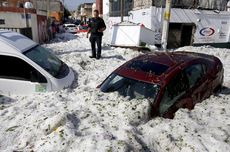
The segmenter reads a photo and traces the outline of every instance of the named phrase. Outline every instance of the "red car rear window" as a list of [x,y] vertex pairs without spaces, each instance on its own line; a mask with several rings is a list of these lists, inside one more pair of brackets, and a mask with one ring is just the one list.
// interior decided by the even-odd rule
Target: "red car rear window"
[[136,60],[127,65],[128,68],[136,70],[145,72],[150,73],[157,75],[160,75],[166,71],[167,71],[167,70],[169,67],[165,65],[157,63],[144,60]]

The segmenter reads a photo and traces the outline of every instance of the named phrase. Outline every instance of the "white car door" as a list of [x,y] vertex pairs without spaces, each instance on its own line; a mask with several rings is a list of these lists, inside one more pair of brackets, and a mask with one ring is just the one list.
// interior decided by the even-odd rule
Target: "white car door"
[[36,92],[45,92],[47,87],[46,85],[47,85],[46,83],[42,84],[34,82],[19,80],[8,79],[4,79],[0,78],[0,94],[6,95],[15,94],[23,94],[21,95],[30,94]]
[[46,78],[38,71],[33,67],[23,60],[19,58],[11,56],[1,55],[0,56],[0,94],[27,94],[35,92],[44,92],[47,90],[48,86],[48,82]]

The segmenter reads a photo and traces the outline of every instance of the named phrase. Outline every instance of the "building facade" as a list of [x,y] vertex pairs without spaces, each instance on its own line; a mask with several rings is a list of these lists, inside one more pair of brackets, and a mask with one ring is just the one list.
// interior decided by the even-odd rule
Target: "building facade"
[[121,16],[121,4],[122,6],[123,4],[123,9],[124,13],[123,14],[124,16],[128,16],[128,12],[132,10],[133,8],[133,0],[124,0],[123,3],[122,5],[121,2],[120,0],[111,0],[109,6],[109,16],[113,17],[120,16]]
[[[39,43],[43,43],[47,41],[49,39],[48,34],[49,25],[48,20],[48,16],[51,15],[51,12],[60,12],[62,7],[61,6],[60,1],[56,0],[50,0],[49,4],[47,0],[0,0],[0,29],[4,29],[11,30],[18,32],[25,35],[30,38]],[[28,9],[29,8],[24,8],[24,4],[29,1],[30,3],[31,1],[33,7]]]
[[133,0],[133,10],[142,9],[143,8],[147,8],[151,6],[152,6],[154,1],[152,0]]
[[[172,8],[177,8],[190,9],[195,8],[204,9],[211,10],[209,9],[214,9],[222,11],[226,10],[226,7],[229,0],[172,0]],[[134,10],[145,8],[148,8],[152,6],[161,7],[165,7],[165,2],[167,1],[157,0],[133,0],[134,6]]]
[[94,3],[83,3],[85,4],[81,4],[80,9],[80,19],[84,22],[86,23],[88,20],[88,19],[93,17],[93,7],[95,10],[95,5],[97,4]]

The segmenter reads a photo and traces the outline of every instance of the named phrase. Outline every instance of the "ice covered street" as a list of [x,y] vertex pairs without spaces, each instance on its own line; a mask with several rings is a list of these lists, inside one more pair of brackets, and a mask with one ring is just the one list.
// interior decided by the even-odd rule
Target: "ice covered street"
[[28,96],[18,96],[12,95],[0,97],[0,151],[6,152],[17,151],[40,151],[44,152],[63,151],[77,152],[84,151],[88,152],[95,151],[103,152],[122,151],[143,151],[160,152],[171,151],[176,152],[180,151],[187,152],[205,151],[210,152],[214,151],[223,152],[229,151],[230,147],[230,49],[222,49],[205,46],[201,47],[185,47],[177,49],[176,51],[189,51],[205,53],[214,55],[220,58],[224,66],[224,88],[218,96],[212,96],[208,99],[196,105],[194,110],[190,111],[186,109],[182,109],[177,112],[173,120],[165,119],[159,117],[155,118],[149,118],[148,115],[150,109],[148,101],[142,100],[129,100],[120,96],[116,93],[105,94],[99,91],[96,87],[115,69],[127,61],[141,54],[140,52],[122,48],[112,48],[104,45],[102,53],[102,59],[98,60],[89,58],[91,54],[90,44],[84,35],[75,36],[68,34],[61,34],[52,43],[43,45],[48,48],[62,60],[70,66],[75,71],[75,82],[70,88],[57,92],[35,94]]

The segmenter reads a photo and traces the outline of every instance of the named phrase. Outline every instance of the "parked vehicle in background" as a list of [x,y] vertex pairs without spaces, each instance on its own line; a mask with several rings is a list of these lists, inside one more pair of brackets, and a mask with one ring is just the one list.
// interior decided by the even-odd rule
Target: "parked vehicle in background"
[[77,28],[75,24],[65,24],[64,25],[63,24],[65,31],[69,33],[73,33],[73,34],[77,32]]
[[29,94],[35,92],[41,92],[61,90],[62,89],[70,86],[74,79],[74,74],[72,70],[63,62],[45,48],[36,43],[28,38],[18,33],[8,31],[0,30],[0,70],[0,94]]
[[112,92],[116,91],[123,96],[128,96],[132,99],[135,98],[140,99],[147,98],[150,102],[152,109],[152,116],[162,116],[168,118],[173,118],[176,111],[180,108],[184,108],[193,109],[196,103],[198,103],[207,98],[216,91],[221,88],[223,81],[223,74],[224,70],[221,61],[216,57],[204,54],[188,52],[178,52],[162,53],[157,53],[139,56],[127,62],[114,71],[100,86],[100,90],[103,92]]
[[88,31],[88,25],[79,25],[77,29],[77,33],[87,33]]
[[77,20],[74,21],[75,26],[76,25],[80,25],[82,21],[77,19]]

